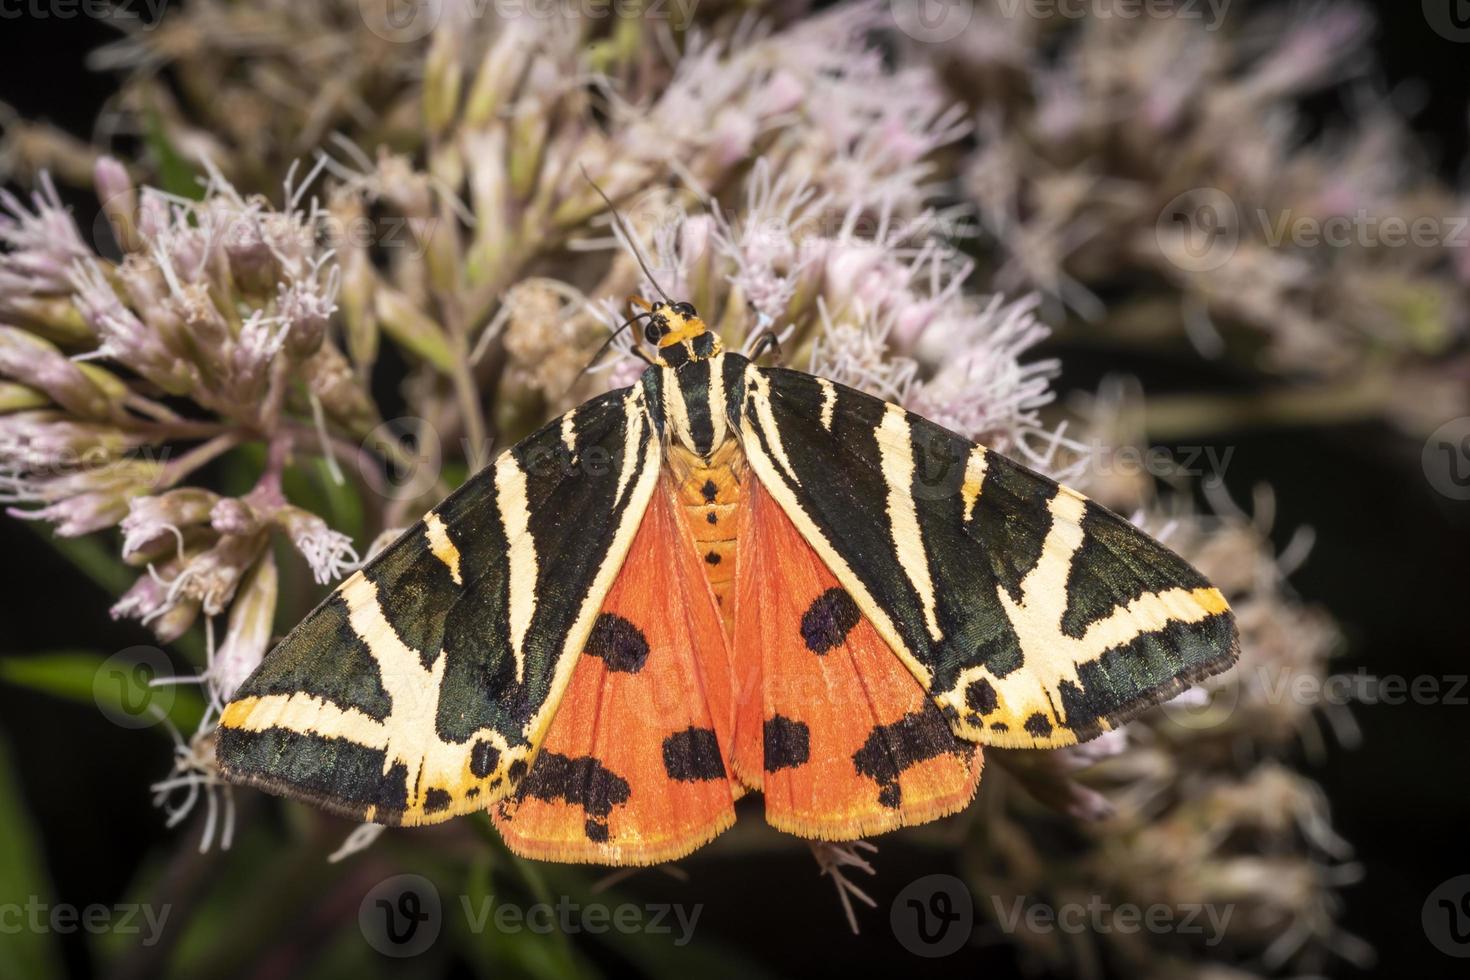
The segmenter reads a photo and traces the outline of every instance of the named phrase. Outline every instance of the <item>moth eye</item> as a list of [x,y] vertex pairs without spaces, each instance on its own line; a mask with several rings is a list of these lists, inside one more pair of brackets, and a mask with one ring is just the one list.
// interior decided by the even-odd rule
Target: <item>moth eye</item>
[[650,322],[645,327],[644,332],[646,340],[651,344],[656,344],[661,336],[661,331],[656,323]]
[[656,301],[652,304],[651,311],[658,311],[664,309],[666,305],[663,301]]
[[697,316],[695,308],[689,302],[680,302],[673,306],[674,311],[687,318],[692,318]]

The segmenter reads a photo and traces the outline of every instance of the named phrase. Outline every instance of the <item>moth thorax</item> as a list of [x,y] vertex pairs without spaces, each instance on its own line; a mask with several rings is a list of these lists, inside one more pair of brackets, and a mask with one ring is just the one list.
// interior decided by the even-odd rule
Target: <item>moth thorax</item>
[[706,458],[677,445],[671,446],[667,458],[675,485],[678,502],[719,607],[728,638],[732,634],[734,607],[734,581],[737,546],[737,520],[741,498],[741,485],[746,473],[745,457],[734,440],[726,440]]

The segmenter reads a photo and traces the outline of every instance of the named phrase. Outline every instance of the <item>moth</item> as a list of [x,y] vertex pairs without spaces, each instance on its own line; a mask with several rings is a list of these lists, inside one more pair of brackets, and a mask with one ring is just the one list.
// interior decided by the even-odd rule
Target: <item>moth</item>
[[590,399],[506,451],[342,584],[271,652],[222,713],[216,752],[226,777],[364,821],[419,826],[486,809],[512,851],[533,858],[627,866],[671,860],[700,847],[734,823],[734,802],[749,790],[763,793],[766,820],[783,832],[829,840],[856,839],[960,811],[975,795],[985,746],[1056,748],[1093,738],[1236,660],[1237,632],[1224,596],[1178,556],[1096,502],[895,405],[801,371],[764,366],[725,348],[688,302],[641,303],[648,367],[635,385]]

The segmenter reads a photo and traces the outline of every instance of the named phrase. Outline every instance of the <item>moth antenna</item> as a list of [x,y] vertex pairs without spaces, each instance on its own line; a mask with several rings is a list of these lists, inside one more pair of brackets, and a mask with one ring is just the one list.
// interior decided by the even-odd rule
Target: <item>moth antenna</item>
[[672,305],[673,301],[652,274],[632,233],[611,199],[591,178],[584,165],[578,164],[583,176],[607,205],[616,224],[628,242],[644,275],[668,304]]
[[609,349],[617,336],[634,323],[652,315],[651,311],[634,315],[622,323],[610,333],[590,360],[579,372],[573,384],[594,367]]

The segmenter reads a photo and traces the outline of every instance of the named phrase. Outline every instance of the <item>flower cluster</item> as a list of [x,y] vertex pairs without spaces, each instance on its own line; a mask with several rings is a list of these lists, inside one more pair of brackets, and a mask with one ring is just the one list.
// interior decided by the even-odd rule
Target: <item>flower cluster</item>
[[[123,560],[148,570],[114,608],[114,615],[139,617],[167,642],[185,633],[199,613],[223,614],[241,587],[270,595],[253,622],[231,632],[226,647],[235,649],[252,630],[253,662],[264,652],[274,610],[275,574],[266,548],[273,530],[293,542],[323,583],[356,560],[349,542],[317,516],[286,501],[280,486],[281,469],[295,438],[317,444],[327,430],[310,425],[311,411],[350,431],[376,418],[362,388],[332,382],[344,373],[344,358],[326,338],[327,323],[336,311],[337,272],[317,241],[311,212],[274,210],[261,199],[244,199],[216,174],[197,201],[135,187],[120,163],[105,157],[97,167],[97,190],[111,224],[99,224],[122,249],[120,261],[107,260],[86,244],[49,182],[28,205],[7,195],[0,233],[7,249],[0,263],[0,373],[7,381],[7,413],[0,417],[0,479],[13,516],[52,522],[60,535],[75,536],[121,525]],[[270,442],[274,454],[252,491],[233,498],[187,483],[212,461],[252,439]]]
[[[977,120],[976,144],[961,178],[985,232],[980,261],[1000,290],[1041,289],[1051,318],[1098,343],[1159,345],[1185,339],[1206,357],[1225,357],[1293,395],[1271,403],[1262,417],[1289,422],[1379,414],[1420,435],[1466,408],[1456,351],[1467,327],[1458,302],[1464,287],[1464,246],[1470,243],[1461,200],[1434,175],[1394,104],[1363,79],[1374,72],[1365,44],[1374,25],[1356,2],[1277,8],[1221,26],[1206,16],[1126,16],[1124,11],[1083,18],[1012,15],[993,4],[977,4],[972,25],[938,54],[955,95],[969,105]],[[1346,117],[1310,139],[1306,101],[1327,91],[1340,95]],[[1418,374],[1413,398],[1392,380],[1408,369]]]

